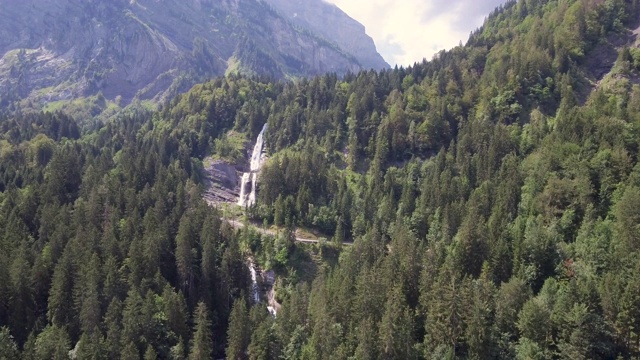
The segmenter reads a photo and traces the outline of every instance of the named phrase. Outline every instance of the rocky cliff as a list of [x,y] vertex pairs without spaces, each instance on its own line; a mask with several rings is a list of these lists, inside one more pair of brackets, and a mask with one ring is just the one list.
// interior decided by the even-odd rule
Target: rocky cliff
[[[340,25],[334,30],[345,34],[341,37],[318,28],[318,19],[301,21],[290,11],[284,11],[285,0],[269,3],[261,0],[0,0],[0,107],[21,100],[36,108],[45,104],[101,94],[108,100],[123,106],[135,100],[161,101],[187,89],[195,83],[211,77],[234,71],[269,75],[278,78],[316,75],[327,72],[345,73],[371,67],[387,67],[362,27],[335,7],[315,0],[309,2],[311,12],[319,8],[318,17]],[[304,4],[292,1],[298,14],[305,14],[304,19],[310,18],[310,12],[303,12]],[[353,36],[353,43],[343,40]]]
[[350,17],[335,5],[329,3],[324,0],[264,0],[297,25],[303,28],[310,29],[333,42],[339,47],[348,53],[353,55],[364,68],[378,70],[390,67],[377,51],[372,38],[366,34],[364,26]]

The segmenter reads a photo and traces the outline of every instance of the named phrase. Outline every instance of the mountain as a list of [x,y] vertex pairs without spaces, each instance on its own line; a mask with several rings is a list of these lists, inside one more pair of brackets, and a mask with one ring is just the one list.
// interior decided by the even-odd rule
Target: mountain
[[346,52],[354,55],[365,69],[382,69],[390,67],[377,51],[373,40],[366,34],[364,26],[348,16],[335,5],[328,3],[324,0],[264,0],[281,12],[294,23],[300,27],[309,29],[319,34],[325,39],[329,39]]
[[[270,4],[260,0],[168,0],[164,1],[146,0],[129,1],[29,0],[24,1],[0,0],[0,84],[0,106],[25,98],[32,107],[102,94],[105,99],[123,107],[134,100],[158,102],[167,99],[201,81],[230,72],[266,75],[276,78],[289,78],[334,72],[341,75],[367,68],[383,69],[388,66],[376,51],[373,42],[364,32],[364,28],[337,8],[319,1],[309,3],[278,1]],[[315,20],[297,21],[295,14],[275,9],[295,9],[304,15],[319,10]],[[345,34],[340,37],[334,32],[321,31],[318,22],[334,22],[338,25],[335,30]],[[352,35],[355,41],[346,41],[344,37]]]

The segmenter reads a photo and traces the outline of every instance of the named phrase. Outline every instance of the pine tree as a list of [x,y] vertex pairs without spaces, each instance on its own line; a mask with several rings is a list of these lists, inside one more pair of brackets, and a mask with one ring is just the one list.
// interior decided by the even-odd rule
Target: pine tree
[[39,334],[35,342],[35,351],[36,359],[41,360],[67,360],[69,351],[71,349],[69,336],[64,328],[61,328],[54,325],[49,325]]
[[525,338],[538,345],[541,349],[545,349],[548,345],[549,337],[550,333],[553,328],[551,325],[550,312],[546,305],[541,298],[534,298],[525,303],[518,316],[518,320],[517,325],[521,335],[521,341]]
[[636,187],[628,187],[619,201],[615,204],[614,211],[617,219],[616,226],[617,233],[625,251],[634,251],[640,248],[640,231],[638,231],[638,224],[640,221],[640,210],[637,205],[640,201],[640,188]]
[[250,340],[249,316],[245,300],[242,298],[236,300],[233,305],[230,316],[227,337],[227,345],[226,352],[227,360],[243,360],[248,358],[246,353]]
[[190,345],[189,360],[210,360],[213,352],[213,338],[211,330],[211,323],[209,319],[208,310],[204,302],[200,302],[197,307],[194,314],[194,322],[195,326],[194,331],[194,336]]
[[[144,321],[144,317],[142,311],[144,304],[143,299],[135,288],[129,291],[127,299],[125,300],[124,307],[122,314],[122,323],[121,344],[127,344],[124,346],[129,348],[130,344],[134,344],[138,353],[139,349],[137,347],[143,337],[146,325]],[[131,353],[130,349],[125,348],[121,351],[130,355]]]
[[184,339],[189,337],[190,333],[187,323],[188,319],[188,310],[186,302],[181,292],[175,292],[171,286],[167,284],[163,292],[163,303],[164,307],[163,311],[166,316],[166,322],[169,330],[179,339]]
[[19,352],[16,344],[7,327],[2,327],[0,330],[0,360],[6,360],[19,359]]
[[89,333],[95,331],[100,323],[101,317],[101,312],[99,298],[99,293],[98,284],[100,280],[100,261],[97,254],[94,253],[88,265],[83,273],[83,287],[79,318],[80,316],[80,325],[82,333]]
[[190,298],[194,289],[194,264],[194,254],[195,235],[192,226],[191,216],[184,214],[180,220],[180,224],[176,238],[176,251],[175,249],[176,264],[180,281],[180,287],[189,299]]
[[16,336],[19,341],[25,341],[33,323],[33,301],[34,301],[29,278],[31,267],[29,263],[30,254],[25,240],[15,254],[10,270],[10,274],[11,294],[9,305],[9,312],[11,316],[9,323]]
[[248,347],[249,360],[265,360],[279,358],[272,347],[272,339],[271,332],[273,320],[264,307],[256,306],[251,309],[251,322],[253,330],[250,343]]
[[284,225],[286,216],[285,202],[283,199],[282,194],[279,194],[273,206],[274,206],[274,223],[276,226],[280,226]]
[[493,299],[495,290],[493,284],[487,278],[488,269],[486,267],[480,279],[476,280],[472,283],[472,288],[470,294],[471,298],[465,321],[467,325],[465,332],[465,340],[468,347],[468,355],[470,359],[484,359],[493,357],[493,352],[495,348],[493,330],[492,324],[494,323]]
[[369,318],[364,318],[360,323],[358,328],[357,346],[355,352],[355,358],[364,360],[369,359],[373,360],[378,358],[378,354],[376,341],[377,335],[376,337],[375,329],[373,321]]
[[120,355],[121,347],[122,327],[121,323],[122,311],[123,306],[121,301],[116,298],[114,298],[109,305],[105,314],[103,321],[103,327],[106,331],[105,346],[105,351],[109,358],[115,358]]
[[458,278],[459,275],[452,271],[450,262],[443,265],[442,272],[428,295],[430,297],[426,304],[427,321],[425,323],[425,342],[427,353],[443,346],[453,350],[455,355],[461,343],[464,328],[463,317],[466,289],[466,284]]
[[202,255],[200,267],[201,271],[201,284],[200,286],[202,297],[208,307],[214,310],[214,299],[215,297],[217,276],[216,269],[221,256],[219,253],[219,243],[220,219],[216,213],[212,213],[207,216],[203,224],[200,236],[202,247]]
[[177,344],[170,349],[170,359],[173,360],[185,360],[185,353],[184,342],[185,341],[180,338]]
[[83,333],[80,338],[74,350],[76,358],[80,359],[84,359],[105,360],[109,359],[108,353],[105,350],[104,342],[102,337],[98,330],[90,333]]
[[385,359],[411,359],[415,356],[413,350],[414,341],[413,337],[414,329],[414,322],[399,285],[392,289],[387,301],[385,308],[385,312],[380,323],[379,338],[380,358]]
[[157,360],[158,358],[158,356],[156,352],[153,348],[153,347],[149,345],[146,350],[144,356],[143,360]]
[[302,351],[305,340],[304,330],[302,326],[298,325],[291,334],[289,342],[282,351],[281,358],[284,360],[293,360],[302,358]]
[[140,360],[140,354],[136,346],[133,342],[129,342],[122,350],[120,357],[121,360]]

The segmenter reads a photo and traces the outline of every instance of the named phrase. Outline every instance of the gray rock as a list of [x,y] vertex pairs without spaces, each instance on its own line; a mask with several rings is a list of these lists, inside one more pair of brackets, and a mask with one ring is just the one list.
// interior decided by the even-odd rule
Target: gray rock
[[350,17],[338,7],[323,0],[263,0],[271,5],[298,26],[311,30],[334,43],[349,54],[353,55],[364,68],[378,70],[389,68],[388,64],[377,51],[372,38],[366,34],[364,26]]
[[237,202],[239,195],[238,172],[234,165],[221,160],[214,160],[210,158],[204,160],[205,165],[204,169],[205,183],[206,190],[204,196],[205,200],[212,204],[227,203],[233,203]]
[[[270,4],[257,0],[0,0],[0,106],[25,98],[36,107],[54,101],[86,97],[102,93],[106,99],[125,105],[137,100],[160,102],[188,89],[194,84],[229,71],[264,74],[279,78],[316,75],[328,72],[342,74],[370,67],[387,67],[361,26],[336,8],[318,1],[309,1],[306,11],[303,3],[294,3],[296,10],[305,15],[303,21],[286,11],[274,9],[285,0],[273,0]],[[336,22],[335,31],[323,31],[318,25],[324,22]],[[311,15],[315,11],[319,12],[315,21]]]

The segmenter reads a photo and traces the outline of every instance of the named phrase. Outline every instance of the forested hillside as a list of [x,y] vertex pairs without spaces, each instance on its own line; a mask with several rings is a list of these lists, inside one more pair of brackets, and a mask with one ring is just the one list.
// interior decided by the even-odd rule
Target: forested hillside
[[[197,86],[154,113],[135,112],[92,130],[80,131],[74,119],[56,113],[5,118],[0,121],[0,230],[0,345],[0,354],[8,358],[41,359],[91,358],[160,359],[453,359],[615,359],[640,357],[640,82],[640,51],[637,46],[639,4],[634,0],[525,0],[499,7],[466,44],[410,68],[315,78],[293,82],[231,76]],[[353,239],[353,246],[342,248],[338,262],[319,265],[312,281],[295,270],[303,258],[287,232],[275,238],[244,229],[235,230],[221,218],[222,213],[202,201],[201,160],[210,153],[225,159],[235,150],[227,137],[230,131],[253,140],[266,122],[269,160],[261,172],[258,203],[247,211],[250,218],[285,229],[300,226],[320,230],[336,243]],[[264,268],[274,267],[281,276],[277,290],[282,306],[274,320],[263,306],[251,303],[247,258],[251,256]],[[321,243],[319,251],[341,248]]]

